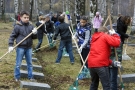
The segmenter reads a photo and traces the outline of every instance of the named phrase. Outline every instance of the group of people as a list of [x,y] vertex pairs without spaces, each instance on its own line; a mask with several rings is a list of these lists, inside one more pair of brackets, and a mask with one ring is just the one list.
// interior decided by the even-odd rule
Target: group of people
[[[16,43],[18,43],[25,37],[32,32],[32,35],[30,36],[16,47],[16,63],[15,67],[14,76],[16,81],[19,81],[20,77],[20,68],[23,56],[27,57],[26,58],[27,65],[28,69],[28,79],[33,80],[33,76],[32,71],[33,71],[32,62],[32,40],[36,34],[37,32],[38,39],[38,43],[35,49],[39,49],[41,45],[43,40],[43,33],[48,34],[47,37],[52,37],[51,41],[48,43],[52,43],[56,41],[58,34],[61,38],[57,57],[55,63],[59,65],[62,57],[63,48],[65,47],[67,52],[68,52],[70,60],[70,63],[73,64],[75,63],[74,57],[72,49],[72,39],[76,39],[79,48],[78,51],[82,56],[83,60],[81,60],[81,65],[83,65],[86,58],[88,55],[88,59],[85,64],[88,69],[89,67],[92,82],[90,86],[90,90],[98,90],[99,79],[100,79],[103,87],[103,90],[117,90],[117,83],[118,67],[121,67],[120,63],[122,60],[122,50],[123,44],[125,39],[129,37],[126,33],[128,25],[131,23],[131,18],[128,16],[120,16],[117,21],[117,25],[115,26],[117,30],[111,29],[104,27],[100,26],[102,25],[102,19],[99,12],[97,12],[95,18],[94,16],[93,25],[89,24],[88,22],[88,18],[86,16],[82,16],[79,23],[77,24],[76,31],[74,35],[72,35],[72,30],[70,30],[70,26],[68,22],[65,20],[68,20],[68,16],[65,14],[59,15],[58,20],[59,24],[54,28],[53,24],[50,19],[48,15],[44,17],[43,16],[39,16],[39,20],[36,24],[37,28],[40,25],[45,23],[45,25],[42,25],[38,30],[32,26],[29,22],[29,13],[26,11],[22,11],[20,14],[20,24],[15,25],[14,29],[11,34],[9,40],[9,52],[13,51],[14,40],[16,40]],[[118,60],[120,61],[116,61],[114,50],[114,48],[116,48],[118,56]],[[94,34],[92,36],[91,34],[92,26],[95,30]],[[57,22],[56,20],[55,23]]]

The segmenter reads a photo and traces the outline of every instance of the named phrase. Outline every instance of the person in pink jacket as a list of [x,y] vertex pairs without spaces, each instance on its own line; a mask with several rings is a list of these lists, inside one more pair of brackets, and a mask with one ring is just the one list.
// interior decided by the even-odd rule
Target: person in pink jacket
[[93,27],[95,30],[96,33],[98,31],[98,27],[99,29],[102,23],[102,18],[99,12],[96,12],[96,15],[93,20]]

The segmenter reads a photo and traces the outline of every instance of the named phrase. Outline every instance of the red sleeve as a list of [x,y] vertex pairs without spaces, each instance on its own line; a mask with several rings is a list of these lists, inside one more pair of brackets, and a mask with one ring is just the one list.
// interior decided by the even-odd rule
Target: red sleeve
[[112,60],[109,60],[109,65],[112,65]]
[[117,47],[119,46],[121,42],[120,37],[120,36],[116,34],[112,35],[112,36],[107,34],[105,37],[105,39],[110,46]]

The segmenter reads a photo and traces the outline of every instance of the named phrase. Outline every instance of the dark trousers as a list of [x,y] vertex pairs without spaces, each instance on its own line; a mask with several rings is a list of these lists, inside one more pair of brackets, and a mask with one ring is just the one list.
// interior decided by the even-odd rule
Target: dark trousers
[[[88,54],[90,50],[89,48],[83,48],[81,54],[84,61],[85,63],[85,59],[86,59]],[[86,64],[85,64],[88,69],[88,64],[86,60]],[[83,63],[81,59],[80,60],[82,66],[83,64]]]
[[113,67],[111,68],[110,69],[110,86],[111,90],[118,90],[117,87],[117,81],[118,69],[117,67]]
[[109,67],[101,67],[99,68],[90,68],[90,72],[92,83],[91,82],[90,90],[98,90],[99,80],[100,78],[101,81],[101,85],[102,83],[103,90],[110,90],[110,82],[109,78],[110,80],[109,75]]

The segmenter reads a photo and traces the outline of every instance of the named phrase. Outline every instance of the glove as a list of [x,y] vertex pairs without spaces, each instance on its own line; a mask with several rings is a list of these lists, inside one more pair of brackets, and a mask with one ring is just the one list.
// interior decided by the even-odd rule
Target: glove
[[51,32],[50,36],[53,37],[53,34]]
[[109,29],[109,34],[112,35],[116,33],[114,29],[110,30]]
[[81,46],[78,50],[78,53],[81,53],[82,52],[82,48]]
[[72,39],[76,39],[76,36],[74,35],[73,34]]
[[33,34],[36,34],[37,33],[37,29],[35,27],[32,31]]
[[8,48],[8,52],[11,53],[12,52],[14,48],[11,46]]
[[113,67],[121,67],[122,66],[120,62],[118,61],[113,61],[112,64]]
[[52,43],[55,43],[56,41],[57,40],[53,40]]

